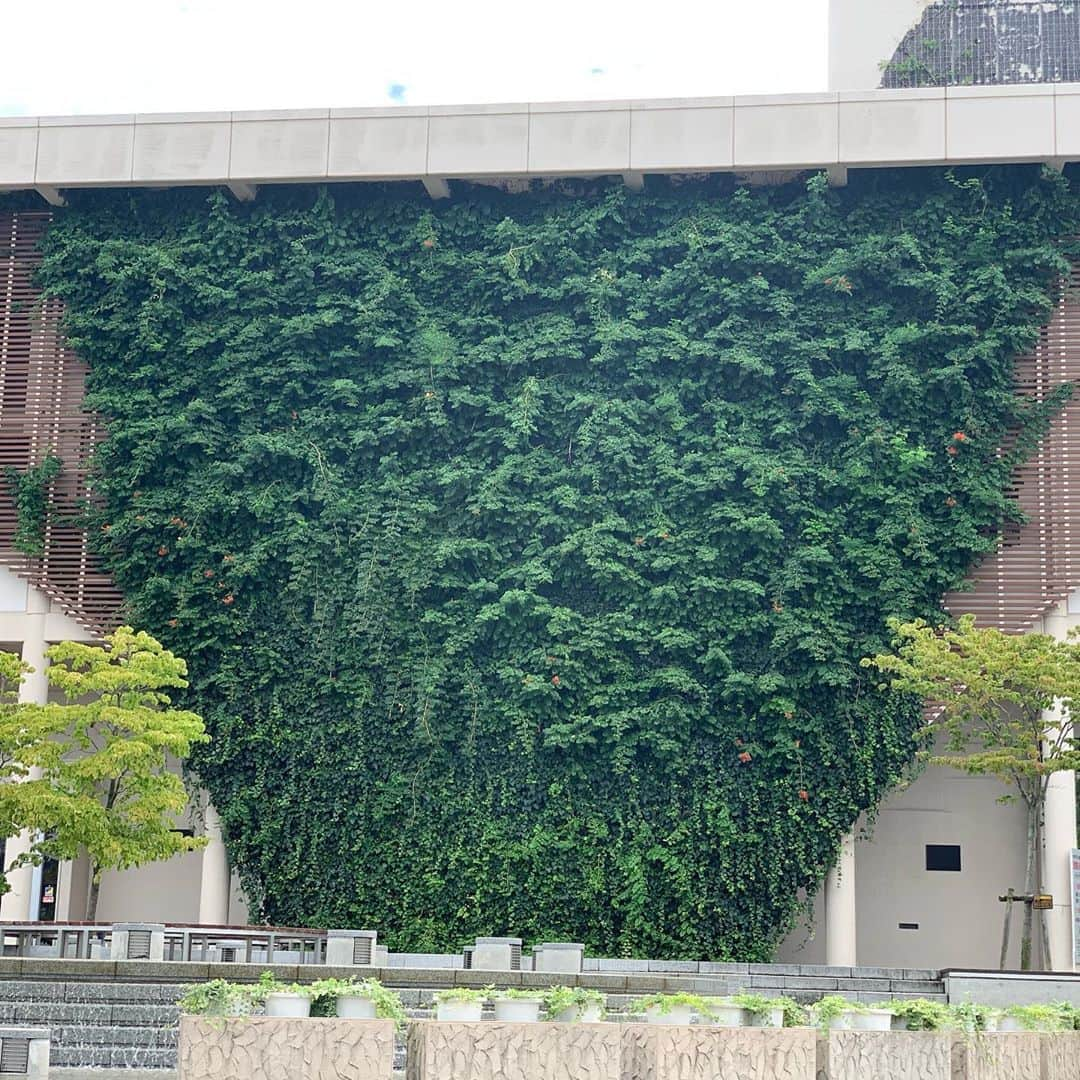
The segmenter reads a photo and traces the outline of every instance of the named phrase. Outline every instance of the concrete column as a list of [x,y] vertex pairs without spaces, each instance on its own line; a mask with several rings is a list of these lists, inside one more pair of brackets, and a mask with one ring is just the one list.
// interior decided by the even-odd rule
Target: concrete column
[[[1062,771],[1049,777],[1046,795],[1043,841],[1043,874],[1040,886],[1054,897],[1053,909],[1047,912],[1047,925],[1050,947],[1050,956],[1046,965],[1056,971],[1075,971],[1073,956],[1071,899],[1071,852],[1077,845],[1076,780],[1074,771]],[[1070,615],[1065,603],[1044,617],[1044,631],[1060,640],[1067,640],[1069,629],[1077,623],[1076,615]],[[1056,732],[1062,721],[1060,708],[1044,712],[1047,732]]]
[[200,925],[228,925],[230,880],[226,850],[223,842],[220,817],[213,806],[207,802],[204,815],[205,833],[209,843],[203,850],[198,921]]
[[[44,639],[45,619],[48,607],[48,599],[36,589],[28,588],[27,612],[24,617],[24,634],[21,653],[22,660],[34,670],[25,676],[19,691],[19,703],[45,704],[48,698],[47,661],[44,655],[46,644]],[[6,874],[10,889],[0,900],[0,920],[27,921],[31,914],[34,873],[34,867],[25,866]],[[25,831],[16,836],[7,838],[5,849],[5,868],[10,865],[13,859],[29,850],[32,843],[32,835]],[[32,769],[29,777],[34,780],[40,776],[40,770]]]
[[856,903],[855,880],[855,839],[853,831],[843,838],[836,865],[828,872],[825,887],[826,936],[826,961],[827,965],[850,967],[856,965]]

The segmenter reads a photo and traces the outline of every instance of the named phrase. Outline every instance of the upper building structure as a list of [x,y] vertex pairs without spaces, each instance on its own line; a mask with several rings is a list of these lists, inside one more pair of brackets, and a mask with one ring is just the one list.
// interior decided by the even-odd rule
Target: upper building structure
[[[39,211],[0,214],[0,464],[26,468],[57,452],[66,466],[49,493],[58,511],[85,496],[86,458],[103,432],[81,406],[85,367],[63,342],[60,305],[41,301],[31,276],[51,205],[62,206],[69,191],[90,187],[226,186],[239,200],[254,200],[263,184],[388,181],[417,184],[417,198],[451,198],[468,183],[496,184],[527,197],[530,180],[612,175],[639,189],[651,174],[734,173],[761,184],[824,168],[834,184],[845,184],[849,169],[1039,161],[1057,169],[1080,158],[1080,17],[1069,3],[953,0],[831,0],[829,90],[799,95],[150,115],[0,118],[0,191],[33,190],[44,200]],[[873,836],[845,841],[842,858],[819,898],[810,942],[801,931],[781,947],[781,958],[913,967],[996,966],[1000,892],[1023,881],[1021,811],[997,806],[998,783],[935,769],[882,806]],[[1058,415],[1038,451],[1015,475],[1015,492],[1028,521],[1003,535],[1000,550],[974,571],[971,590],[948,597],[949,607],[1011,632],[1038,630],[1063,636],[1080,621],[1080,405],[1080,394]],[[67,637],[99,635],[118,615],[120,598],[77,527],[49,527],[40,554],[18,551],[14,506],[0,495],[0,620],[3,643],[40,667],[47,644]],[[102,920],[240,921],[245,907],[228,873],[214,808],[202,805],[176,827],[205,830],[214,842],[202,853],[106,879],[101,896]],[[1058,776],[1047,806],[1047,889],[1055,895],[1049,962],[1060,970],[1074,967],[1068,852],[1076,846],[1075,785],[1071,774]],[[1037,346],[1017,363],[1017,392],[1043,398],[1062,382],[1080,380],[1080,278],[1069,282]],[[76,863],[22,871],[0,907],[4,919],[77,918],[89,867]],[[48,687],[37,677],[24,688],[24,700],[44,700]]]

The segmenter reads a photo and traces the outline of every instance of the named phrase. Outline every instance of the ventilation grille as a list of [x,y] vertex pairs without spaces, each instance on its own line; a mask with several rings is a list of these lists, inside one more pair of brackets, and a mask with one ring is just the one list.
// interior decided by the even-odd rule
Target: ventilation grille
[[463,950],[463,969],[471,969],[472,967],[473,947],[465,947]]
[[128,936],[127,960],[150,960],[151,932],[146,930],[130,930]]
[[372,960],[372,938],[366,937],[354,937],[353,952],[353,964],[363,966],[370,965]]
[[0,1074],[24,1074],[28,1073],[30,1040],[26,1038],[5,1038],[0,1041]]
[[511,944],[511,961],[510,966],[513,971],[521,971],[522,948],[520,944]]

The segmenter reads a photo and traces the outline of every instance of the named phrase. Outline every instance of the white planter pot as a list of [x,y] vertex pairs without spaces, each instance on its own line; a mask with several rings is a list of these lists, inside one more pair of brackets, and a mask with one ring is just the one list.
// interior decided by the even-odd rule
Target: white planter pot
[[369,998],[355,995],[344,995],[338,997],[336,1001],[336,1014],[339,1018],[362,1019],[376,1019],[376,1007],[374,1001]]
[[[1017,1018],[1011,1016],[1005,1015],[998,1020],[996,1030],[1002,1032],[1019,1032],[1027,1030]],[[990,1030],[988,1026],[985,1030]]]
[[752,1012],[747,1009],[745,1025],[751,1027],[783,1027],[783,1007],[775,1007],[762,1012]]
[[538,1022],[542,1002],[539,998],[533,999],[505,999],[495,998],[494,1003],[494,1018],[499,1021],[516,1022]]
[[694,1015],[694,1010],[689,1006],[681,1005],[670,1008],[667,1012],[661,1012],[657,1007],[653,1006],[645,1010],[646,1023],[662,1025],[690,1025]]
[[483,1002],[460,1001],[449,1001],[437,1003],[436,1019],[440,1021],[475,1022],[482,1020]]
[[307,1018],[310,1014],[310,998],[304,995],[289,993],[269,993],[266,998],[265,1008],[267,1016],[284,1018]]
[[831,1017],[825,1026],[829,1030],[849,1030],[854,1027],[853,1020],[854,1013],[846,1011]]
[[893,1014],[887,1010],[869,1009],[848,1014],[851,1018],[852,1026],[855,1030],[876,1031],[888,1031],[892,1029]]
[[702,1022],[713,1026],[730,1027],[744,1026],[746,1022],[746,1015],[743,1009],[739,1006],[731,1004],[710,1003],[710,1013],[702,1017]]
[[234,1017],[247,1015],[251,1012],[251,1008],[247,1001],[236,999],[232,999],[222,1002],[214,1002],[207,1010],[206,1015],[213,1016]]
[[593,1003],[582,1008],[571,1006],[553,1015],[552,1020],[556,1022],[565,1023],[583,1022],[588,1023],[601,1022],[603,1013],[602,1007]]

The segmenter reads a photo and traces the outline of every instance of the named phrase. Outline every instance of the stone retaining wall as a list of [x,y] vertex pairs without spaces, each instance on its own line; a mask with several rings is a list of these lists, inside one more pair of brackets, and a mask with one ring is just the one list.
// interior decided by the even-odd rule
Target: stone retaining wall
[[[823,1036],[813,1028],[721,1028],[707,1025],[583,1024],[415,1021],[409,1026],[406,1080],[716,1080],[963,1080],[1076,1080],[1080,1075],[1080,1033],[1001,1033],[964,1038],[944,1033],[835,1031]],[[393,1068],[393,1029],[390,1021],[292,1020],[260,1017],[238,1018],[184,1017],[180,1029],[179,1080],[390,1080]]]
[[389,1080],[392,1072],[394,1035],[393,1022],[326,1019],[295,1020],[258,1017],[235,1019],[184,1016],[181,1021],[178,1063],[179,1080]]

